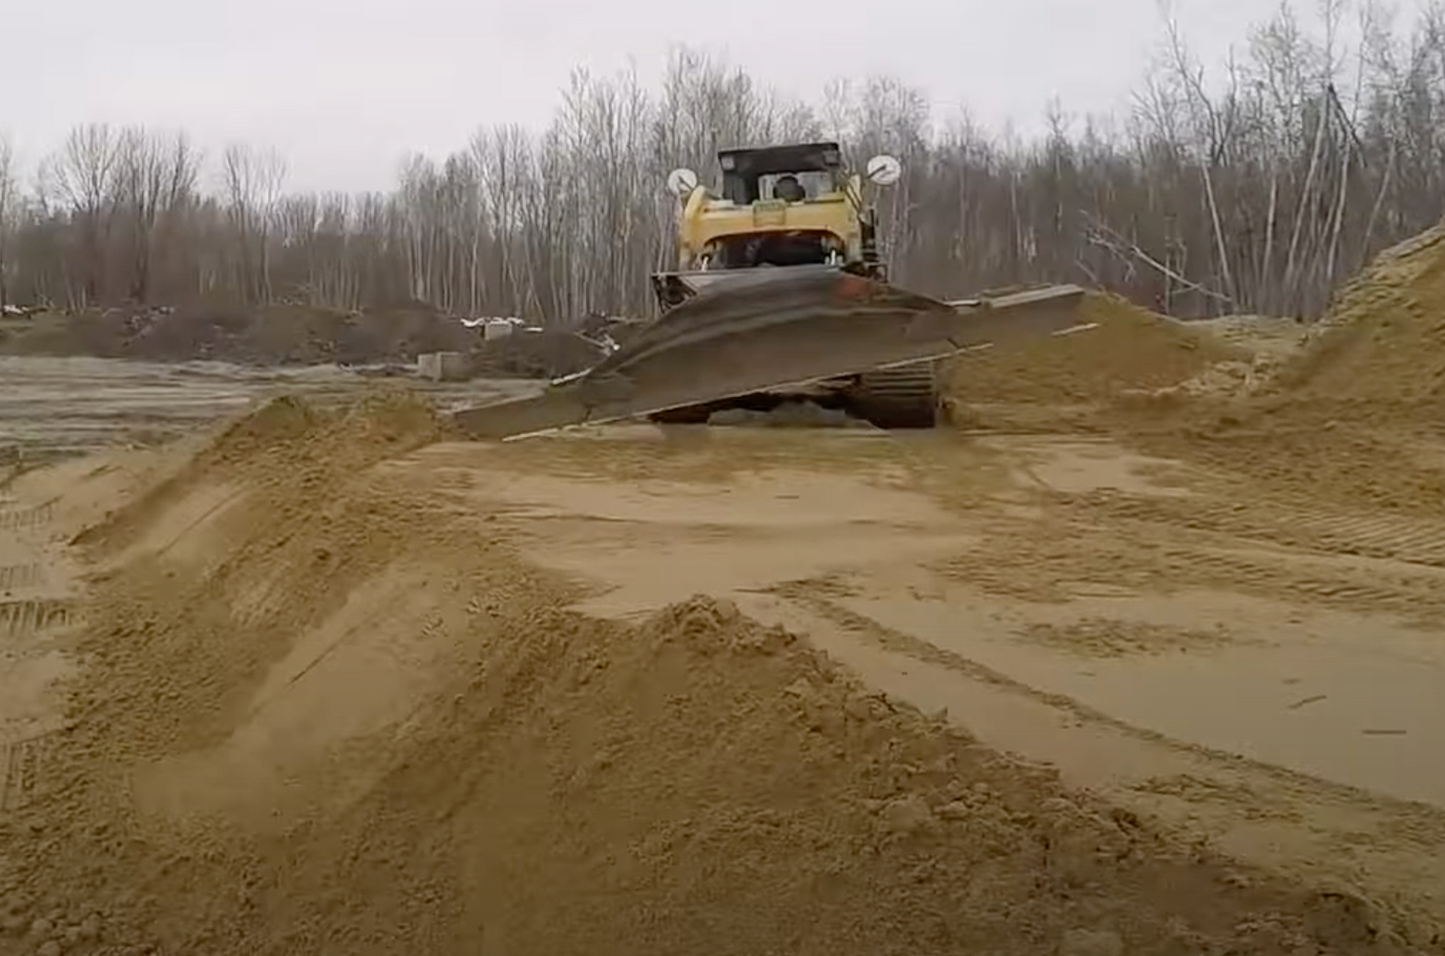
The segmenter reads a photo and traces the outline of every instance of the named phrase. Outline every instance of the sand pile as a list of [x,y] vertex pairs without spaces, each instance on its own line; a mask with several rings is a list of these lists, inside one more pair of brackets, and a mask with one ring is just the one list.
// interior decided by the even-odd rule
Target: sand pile
[[104,544],[112,550],[133,544],[132,537],[163,513],[186,509],[178,506],[204,489],[213,489],[198,507],[202,518],[213,519],[223,503],[206,504],[211,498],[224,499],[267,493],[265,505],[288,515],[307,508],[331,505],[337,483],[353,479],[380,460],[432,442],[448,433],[448,426],[429,403],[400,385],[383,385],[351,404],[319,408],[298,397],[283,396],[221,427],[187,465],[101,524],[78,535],[75,544]]
[[1438,227],[1381,254],[1363,273],[1346,286],[1298,359],[1282,368],[1271,391],[1286,396],[1291,404],[1348,406],[1352,416],[1397,418],[1401,416],[1438,422],[1445,409],[1445,227]]
[[1218,362],[1250,362],[1249,352],[1227,344],[1208,333],[1151,312],[1112,294],[1090,294],[1085,301],[1080,320],[1098,324],[1098,328],[1061,338],[1046,338],[1022,346],[988,350],[962,356],[947,370],[948,394],[954,405],[964,406],[1000,403],[1085,404],[1105,402],[1131,391],[1144,391],[1177,386]]
[[80,355],[173,362],[207,360],[262,365],[341,363],[348,364],[413,361],[418,353],[446,350],[465,351],[475,343],[477,335],[456,321],[422,306],[349,313],[306,306],[278,305],[252,309],[233,307],[89,311],[71,315],[44,315],[36,317],[29,328],[0,341],[0,347],[11,354]]
[[1270,499],[1335,503],[1353,512],[1382,510],[1436,517],[1445,509],[1445,446],[1439,425],[1445,412],[1445,229],[1440,227],[1386,252],[1342,290],[1330,314],[1307,333],[1302,347],[1242,371],[1216,364],[1203,388],[1123,403],[1110,423],[1149,451],[1215,465],[1237,485],[1238,499],[1266,506]]
[[1138,820],[1061,789],[1051,775],[1000,758],[941,721],[866,691],[798,637],[745,620],[733,607],[700,596],[635,624],[598,621],[564,609],[579,590],[518,560],[488,504],[426,461],[396,462],[438,433],[427,409],[398,393],[335,414],[281,401],[232,426],[176,476],[84,537],[103,569],[96,578],[68,729],[47,749],[33,801],[4,822],[0,842],[0,952],[164,951],[213,953],[764,952],[1029,954],[1403,952],[1368,906],[1345,894],[1310,895],[1168,844]]

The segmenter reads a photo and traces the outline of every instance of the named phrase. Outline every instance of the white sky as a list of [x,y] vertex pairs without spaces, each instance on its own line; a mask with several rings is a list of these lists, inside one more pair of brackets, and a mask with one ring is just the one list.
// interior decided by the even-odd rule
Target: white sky
[[[1122,111],[1162,30],[1156,0],[820,0],[786,5],[779,0],[59,0],[4,0],[0,26],[0,125],[28,164],[58,144],[72,124],[91,121],[185,127],[211,152],[233,139],[280,149],[288,157],[292,188],[388,188],[401,157],[411,149],[439,155],[462,145],[478,124],[518,121],[537,128],[545,124],[573,65],[607,74],[633,61],[645,82],[658,78],[672,44],[685,43],[724,57],[764,83],[815,102],[831,77],[886,72],[926,91],[938,119],[966,104],[975,118],[997,130],[1010,117],[1021,129],[1036,128],[1049,97],[1057,94],[1072,113]],[[1211,66],[1274,10],[1276,0],[1175,0],[1191,48]],[[1314,6],[1302,0],[1302,18]]]

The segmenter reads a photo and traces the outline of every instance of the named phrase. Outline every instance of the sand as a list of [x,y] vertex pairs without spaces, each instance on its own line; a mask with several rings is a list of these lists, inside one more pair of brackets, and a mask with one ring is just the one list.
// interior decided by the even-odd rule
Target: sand
[[1323,408],[1358,421],[1376,419],[1438,422],[1445,405],[1445,229],[1440,227],[1386,251],[1337,295],[1335,303],[1296,360],[1282,368],[1269,392],[1282,404],[1306,412]]
[[1160,316],[1111,294],[1088,294],[1079,321],[1098,324],[1096,329],[1062,338],[1045,339],[1026,347],[969,354],[955,362],[949,372],[949,397],[957,404],[1036,403],[1067,403],[1105,401],[1131,390],[1147,390],[1177,385],[1218,362],[1247,360],[1249,353],[1191,325]]
[[[70,538],[93,570],[63,724],[27,750],[30,777],[5,818],[0,893],[16,951],[36,952],[53,942],[69,951],[254,953],[835,951],[916,953],[1407,952],[1367,906],[1239,867],[1062,784],[1054,773],[995,753],[949,722],[871,689],[796,633],[749,618],[730,601],[697,595],[628,622],[567,609],[589,592],[587,584],[532,563],[495,529],[506,502],[459,511],[447,498],[425,495],[391,465],[446,434],[427,406],[398,391],[340,410],[278,400],[156,472],[128,502]],[[99,492],[76,475],[55,504],[60,521]]]

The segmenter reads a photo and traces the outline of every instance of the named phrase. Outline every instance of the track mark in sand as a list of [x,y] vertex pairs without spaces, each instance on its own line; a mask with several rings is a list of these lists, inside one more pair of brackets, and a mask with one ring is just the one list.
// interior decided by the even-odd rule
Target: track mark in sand
[[1331,552],[1384,558],[1445,568],[1445,522],[1390,514],[1346,513],[1300,508],[1169,500],[1097,493],[1073,497],[1074,502],[1088,508],[1101,510],[1111,517],[1177,524],[1249,538]]
[[954,672],[964,678],[1005,690],[1047,705],[1077,721],[1109,729],[1139,742],[1204,759],[1214,769],[1248,772],[1256,778],[1283,785],[1293,793],[1322,794],[1391,813],[1404,813],[1412,825],[1428,829],[1434,839],[1445,841],[1445,816],[1433,808],[1426,809],[1394,798],[1229,751],[1174,737],[1161,731],[1131,723],[1070,696],[1041,689],[977,661],[913,635],[888,627],[873,619],[843,607],[816,591],[811,581],[796,581],[771,589],[772,594],[795,603],[844,630],[881,649]]
[[1435,622],[1445,611],[1438,581],[1433,579],[1353,572],[1306,561],[1286,562],[1272,560],[1269,556],[1227,551],[1196,550],[1169,555],[1179,582],[1191,581],[1223,587],[1238,587],[1266,594],[1292,594],[1303,600],[1334,605],[1348,610],[1375,609],[1387,611],[1426,623]]
[[823,582],[796,581],[770,589],[771,593],[805,607],[819,616],[885,650],[950,670],[972,680],[1010,690],[1085,718],[1113,725],[1150,736],[1156,736],[1150,731],[1141,731],[1106,714],[1083,705],[1072,697],[1041,690],[956,652],[942,648],[922,638],[891,628],[871,618],[834,603],[836,593]]
[[1287,519],[1294,525],[1312,532],[1322,544],[1331,550],[1381,557],[1390,557],[1410,562],[1445,567],[1445,523],[1385,515],[1343,515],[1313,512],[1297,512]]
[[70,602],[59,600],[0,601],[0,634],[11,635],[35,633],[76,623],[79,619],[78,611]]
[[1099,617],[1090,617],[1066,624],[1036,622],[1025,626],[1019,633],[1023,639],[1051,649],[1086,657],[1117,657],[1179,653],[1221,647],[1241,641],[1221,625],[1211,629],[1170,627],[1148,622]]
[[42,527],[48,524],[53,520],[55,511],[54,502],[48,502],[37,507],[4,511],[0,511],[0,531],[18,531]]
[[46,759],[58,742],[58,736],[54,731],[5,744],[0,742],[0,813],[14,812],[27,806],[43,795],[45,788],[43,769]]
[[1012,536],[996,546],[962,554],[935,564],[935,570],[949,580],[963,581],[986,592],[1038,602],[1064,602],[1077,595],[1081,586],[1108,587],[1165,594],[1200,589],[1255,594],[1268,599],[1289,598],[1312,605],[1329,604],[1354,613],[1374,609],[1399,616],[1417,626],[1433,627],[1445,620],[1445,581],[1437,569],[1401,562],[1372,567],[1321,552],[1271,550],[1247,539],[1231,538],[1226,545],[1205,546],[1181,540],[1178,521],[1171,527],[1154,526],[1144,529],[1110,528],[1096,521],[1058,529],[1049,537]]
[[43,579],[43,573],[41,567],[37,562],[17,565],[6,565],[0,566],[0,592],[20,588],[37,586]]

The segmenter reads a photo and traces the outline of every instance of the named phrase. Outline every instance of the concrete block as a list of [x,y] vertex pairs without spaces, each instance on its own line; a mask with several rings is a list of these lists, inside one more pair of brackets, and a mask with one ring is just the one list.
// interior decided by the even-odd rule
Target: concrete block
[[421,377],[434,381],[463,381],[469,376],[469,364],[466,357],[462,352],[443,352],[425,353],[418,356],[418,373]]

